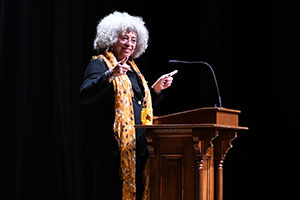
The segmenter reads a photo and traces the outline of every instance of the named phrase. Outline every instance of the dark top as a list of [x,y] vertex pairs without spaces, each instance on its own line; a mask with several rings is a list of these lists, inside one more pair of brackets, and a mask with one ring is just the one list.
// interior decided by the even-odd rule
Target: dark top
[[[98,58],[90,62],[87,67],[84,74],[84,80],[80,89],[80,100],[84,107],[85,130],[89,133],[88,146],[88,154],[98,154],[100,151],[109,154],[115,150],[115,141],[109,142],[112,138],[113,134],[114,112],[114,93],[113,84],[109,83],[105,73],[108,69],[105,63]],[[135,124],[141,124],[141,119],[142,101],[144,97],[144,89],[141,81],[138,75],[135,71],[127,71],[127,75],[131,81],[134,93],[133,103],[135,122]],[[151,87],[152,103],[154,107],[163,97],[163,94],[157,95]],[[136,129],[137,143],[139,138],[144,136],[144,130],[140,129]],[[107,145],[103,145],[104,142]]]
[[[86,138],[86,149],[87,165],[86,165],[88,181],[88,193],[91,199],[121,199],[122,193],[122,182],[119,177],[120,155],[116,140],[113,136],[113,126],[115,114],[114,104],[115,102],[113,84],[109,83],[105,73],[108,69],[105,63],[99,59],[97,59],[90,62],[87,67],[84,74],[84,80],[80,89],[80,101],[84,106],[83,113],[85,140]],[[148,157],[147,144],[145,136],[145,130],[141,129],[136,129],[136,172],[137,200],[141,200],[143,191],[142,176],[143,170]],[[135,120],[135,124],[141,124],[141,119],[142,101],[145,95],[142,82],[137,73],[133,71],[128,71],[127,75],[131,81],[134,94],[133,103],[134,114]],[[152,102],[153,106],[162,99],[162,95],[158,95],[151,89]]]

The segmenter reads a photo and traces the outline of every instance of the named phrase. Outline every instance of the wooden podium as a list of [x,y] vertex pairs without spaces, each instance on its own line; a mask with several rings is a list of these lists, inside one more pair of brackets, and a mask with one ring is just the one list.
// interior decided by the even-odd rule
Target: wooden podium
[[223,200],[223,165],[227,152],[232,147],[231,143],[237,136],[237,130],[247,130],[247,127],[240,127],[238,124],[238,116],[241,111],[222,108],[213,107],[211,108],[201,108],[154,118],[154,125],[137,125],[136,128],[146,128],[146,134],[150,156],[150,186],[151,200]]

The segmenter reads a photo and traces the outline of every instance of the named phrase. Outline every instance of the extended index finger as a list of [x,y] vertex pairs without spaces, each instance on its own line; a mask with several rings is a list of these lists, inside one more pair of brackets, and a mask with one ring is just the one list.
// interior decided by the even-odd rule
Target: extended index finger
[[172,76],[176,74],[177,72],[178,74],[178,70],[174,70],[174,71],[169,73],[168,76]]
[[119,64],[123,65],[128,61],[129,57],[127,55],[124,59],[118,62]]

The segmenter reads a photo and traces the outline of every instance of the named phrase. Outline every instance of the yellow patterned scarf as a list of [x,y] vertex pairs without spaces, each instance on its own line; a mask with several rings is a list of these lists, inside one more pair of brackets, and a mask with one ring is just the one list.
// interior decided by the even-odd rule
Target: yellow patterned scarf
[[[132,87],[131,82],[127,75],[117,76],[113,81],[115,96],[115,120],[113,128],[115,135],[117,141],[119,146],[121,159],[120,166],[123,183],[123,200],[135,200],[136,198],[135,170],[136,166],[136,146],[135,125],[133,105],[132,98],[134,97],[134,93]],[[150,91],[146,81],[144,77],[141,73],[136,65],[132,59],[128,61],[132,68],[138,75],[142,81],[144,88],[145,92],[145,96],[143,100],[143,108],[152,108],[152,104]],[[117,63],[116,59],[112,52],[106,52],[103,56],[103,54],[93,58],[99,58],[106,63],[109,69],[113,68]],[[144,172],[145,190],[144,188],[143,200],[147,200],[150,199],[149,194],[149,162],[147,162]],[[153,118],[152,113],[150,113],[150,121]]]

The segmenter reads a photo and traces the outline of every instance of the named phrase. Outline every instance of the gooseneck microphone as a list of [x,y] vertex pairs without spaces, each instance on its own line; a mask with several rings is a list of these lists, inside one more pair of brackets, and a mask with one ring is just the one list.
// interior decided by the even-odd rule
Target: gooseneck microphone
[[213,68],[206,62],[200,61],[190,61],[174,60],[169,60],[168,63],[171,64],[179,64],[177,63],[186,64],[201,64],[209,67],[210,70],[213,76],[215,84],[217,91],[218,98],[219,102],[219,107],[222,107],[221,97],[217,81]]

